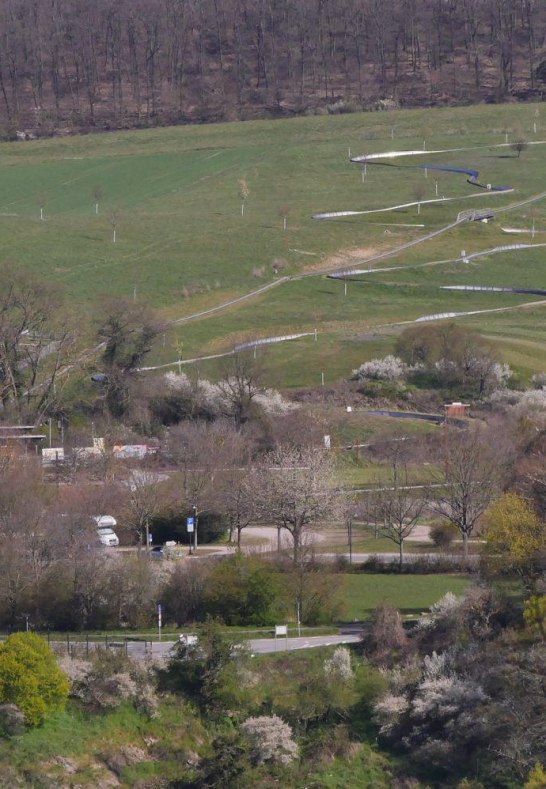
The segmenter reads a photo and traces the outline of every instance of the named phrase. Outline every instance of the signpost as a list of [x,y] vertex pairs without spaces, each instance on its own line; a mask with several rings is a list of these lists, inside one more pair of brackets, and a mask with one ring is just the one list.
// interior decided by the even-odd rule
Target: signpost
[[189,537],[189,555],[193,554],[192,553],[192,538],[191,536],[195,529],[195,522],[194,517],[187,517],[186,521],[187,527],[187,532],[190,536]]
[[287,626],[285,625],[276,625],[275,628],[275,651],[277,651],[277,640],[278,636],[285,636],[286,640],[286,649],[288,649],[288,642],[287,644],[288,639]]

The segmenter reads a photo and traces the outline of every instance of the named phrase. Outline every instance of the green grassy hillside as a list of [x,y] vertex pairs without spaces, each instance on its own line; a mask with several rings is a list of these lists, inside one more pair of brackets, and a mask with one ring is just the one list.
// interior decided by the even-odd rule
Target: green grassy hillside
[[[33,269],[55,286],[63,287],[82,313],[90,316],[101,293],[132,296],[152,302],[168,318],[180,318],[240,296],[277,279],[271,264],[281,259],[282,275],[320,274],[285,282],[259,296],[175,329],[154,356],[157,362],[171,362],[181,344],[183,358],[227,351],[237,341],[318,329],[320,339],[305,338],[268,350],[271,378],[290,386],[315,383],[323,370],[332,381],[391,342],[383,339],[386,325],[440,312],[513,307],[538,298],[518,295],[440,291],[440,284],[472,284],[541,287],[543,252],[539,249],[483,257],[468,265],[447,263],[417,268],[411,266],[458,257],[462,249],[471,252],[532,239],[502,234],[500,225],[546,228],[546,200],[508,212],[488,225],[468,223],[374,265],[403,266],[408,270],[377,273],[366,283],[349,283],[346,298],[343,283],[326,280],[319,272],[335,266],[357,265],[379,251],[387,250],[449,224],[461,209],[510,205],[544,190],[546,146],[530,146],[519,158],[508,148],[483,147],[522,137],[540,140],[546,132],[532,133],[535,105],[503,106],[301,118],[288,121],[238,123],[77,137],[0,145],[0,227],[3,257]],[[475,167],[485,183],[513,186],[516,192],[423,205],[419,215],[415,207],[323,222],[310,218],[316,211],[376,209],[413,201],[420,185],[424,185],[424,200],[440,196],[465,198],[479,191],[458,174],[369,165],[363,181],[359,167],[348,162],[348,155],[393,150],[422,150],[424,144],[428,150],[476,147],[472,150],[395,160],[405,165],[424,163]],[[544,365],[542,308],[460,318],[492,336],[525,375]],[[246,179],[250,193],[241,217],[239,180]],[[380,335],[374,343],[360,341],[371,328]],[[103,190],[96,216],[94,187]],[[112,212],[116,212],[116,244],[112,243]],[[283,231],[283,207],[288,208],[287,231]],[[214,374],[215,366],[203,365],[204,372]],[[40,221],[40,204],[46,221]]]

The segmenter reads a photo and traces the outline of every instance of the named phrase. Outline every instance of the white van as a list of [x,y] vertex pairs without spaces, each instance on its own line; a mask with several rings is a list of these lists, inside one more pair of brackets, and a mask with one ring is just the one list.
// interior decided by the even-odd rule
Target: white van
[[119,539],[114,530],[113,527],[117,526],[117,521],[113,516],[107,515],[103,515],[99,516],[93,516],[93,520],[95,521],[100,542],[103,546],[110,547],[115,547],[119,546]]

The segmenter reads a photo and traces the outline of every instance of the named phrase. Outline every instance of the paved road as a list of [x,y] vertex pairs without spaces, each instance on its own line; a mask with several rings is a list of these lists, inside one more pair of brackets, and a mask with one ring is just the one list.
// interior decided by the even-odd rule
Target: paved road
[[[360,642],[361,636],[361,628],[357,623],[343,634],[335,634],[318,636],[286,637],[241,640],[241,644],[247,644],[251,654],[264,654],[354,643]],[[108,641],[108,649],[124,653],[136,660],[152,659],[161,661],[167,659],[173,647],[178,642],[170,640],[154,641],[116,639],[112,636]],[[70,654],[85,656],[87,650],[106,647],[104,641],[91,641],[86,645],[85,641],[79,641],[70,640]],[[50,644],[58,654],[66,653],[68,647],[66,641],[51,641]]]
[[[357,643],[360,639],[360,633],[350,633],[345,635],[305,636],[301,637],[253,639],[247,641],[251,654],[264,654],[285,651],[290,651],[344,644]],[[127,641],[127,654],[136,660],[153,659],[166,659],[172,648],[177,642],[168,640],[159,642]],[[120,640],[119,642],[111,642],[110,648],[115,649],[125,650],[125,642]],[[90,644],[90,649],[95,645]]]

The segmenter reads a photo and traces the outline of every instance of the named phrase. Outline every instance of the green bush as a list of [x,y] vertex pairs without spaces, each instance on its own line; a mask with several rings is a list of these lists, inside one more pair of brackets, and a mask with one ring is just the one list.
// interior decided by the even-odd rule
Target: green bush
[[279,597],[281,580],[270,564],[255,558],[238,555],[221,562],[213,569],[207,580],[204,605],[206,612],[212,617],[221,619],[225,624],[238,626],[249,625],[262,626],[273,625],[276,620],[276,605]]
[[31,727],[40,724],[48,714],[62,709],[68,696],[69,684],[66,676],[58,667],[54,655],[41,637],[31,632],[12,634],[0,647],[0,703],[9,703],[17,705],[24,715],[26,724]]
[[438,523],[431,527],[430,533],[430,537],[436,547],[445,549],[450,547],[454,540],[459,537],[458,529],[453,524],[447,523]]

